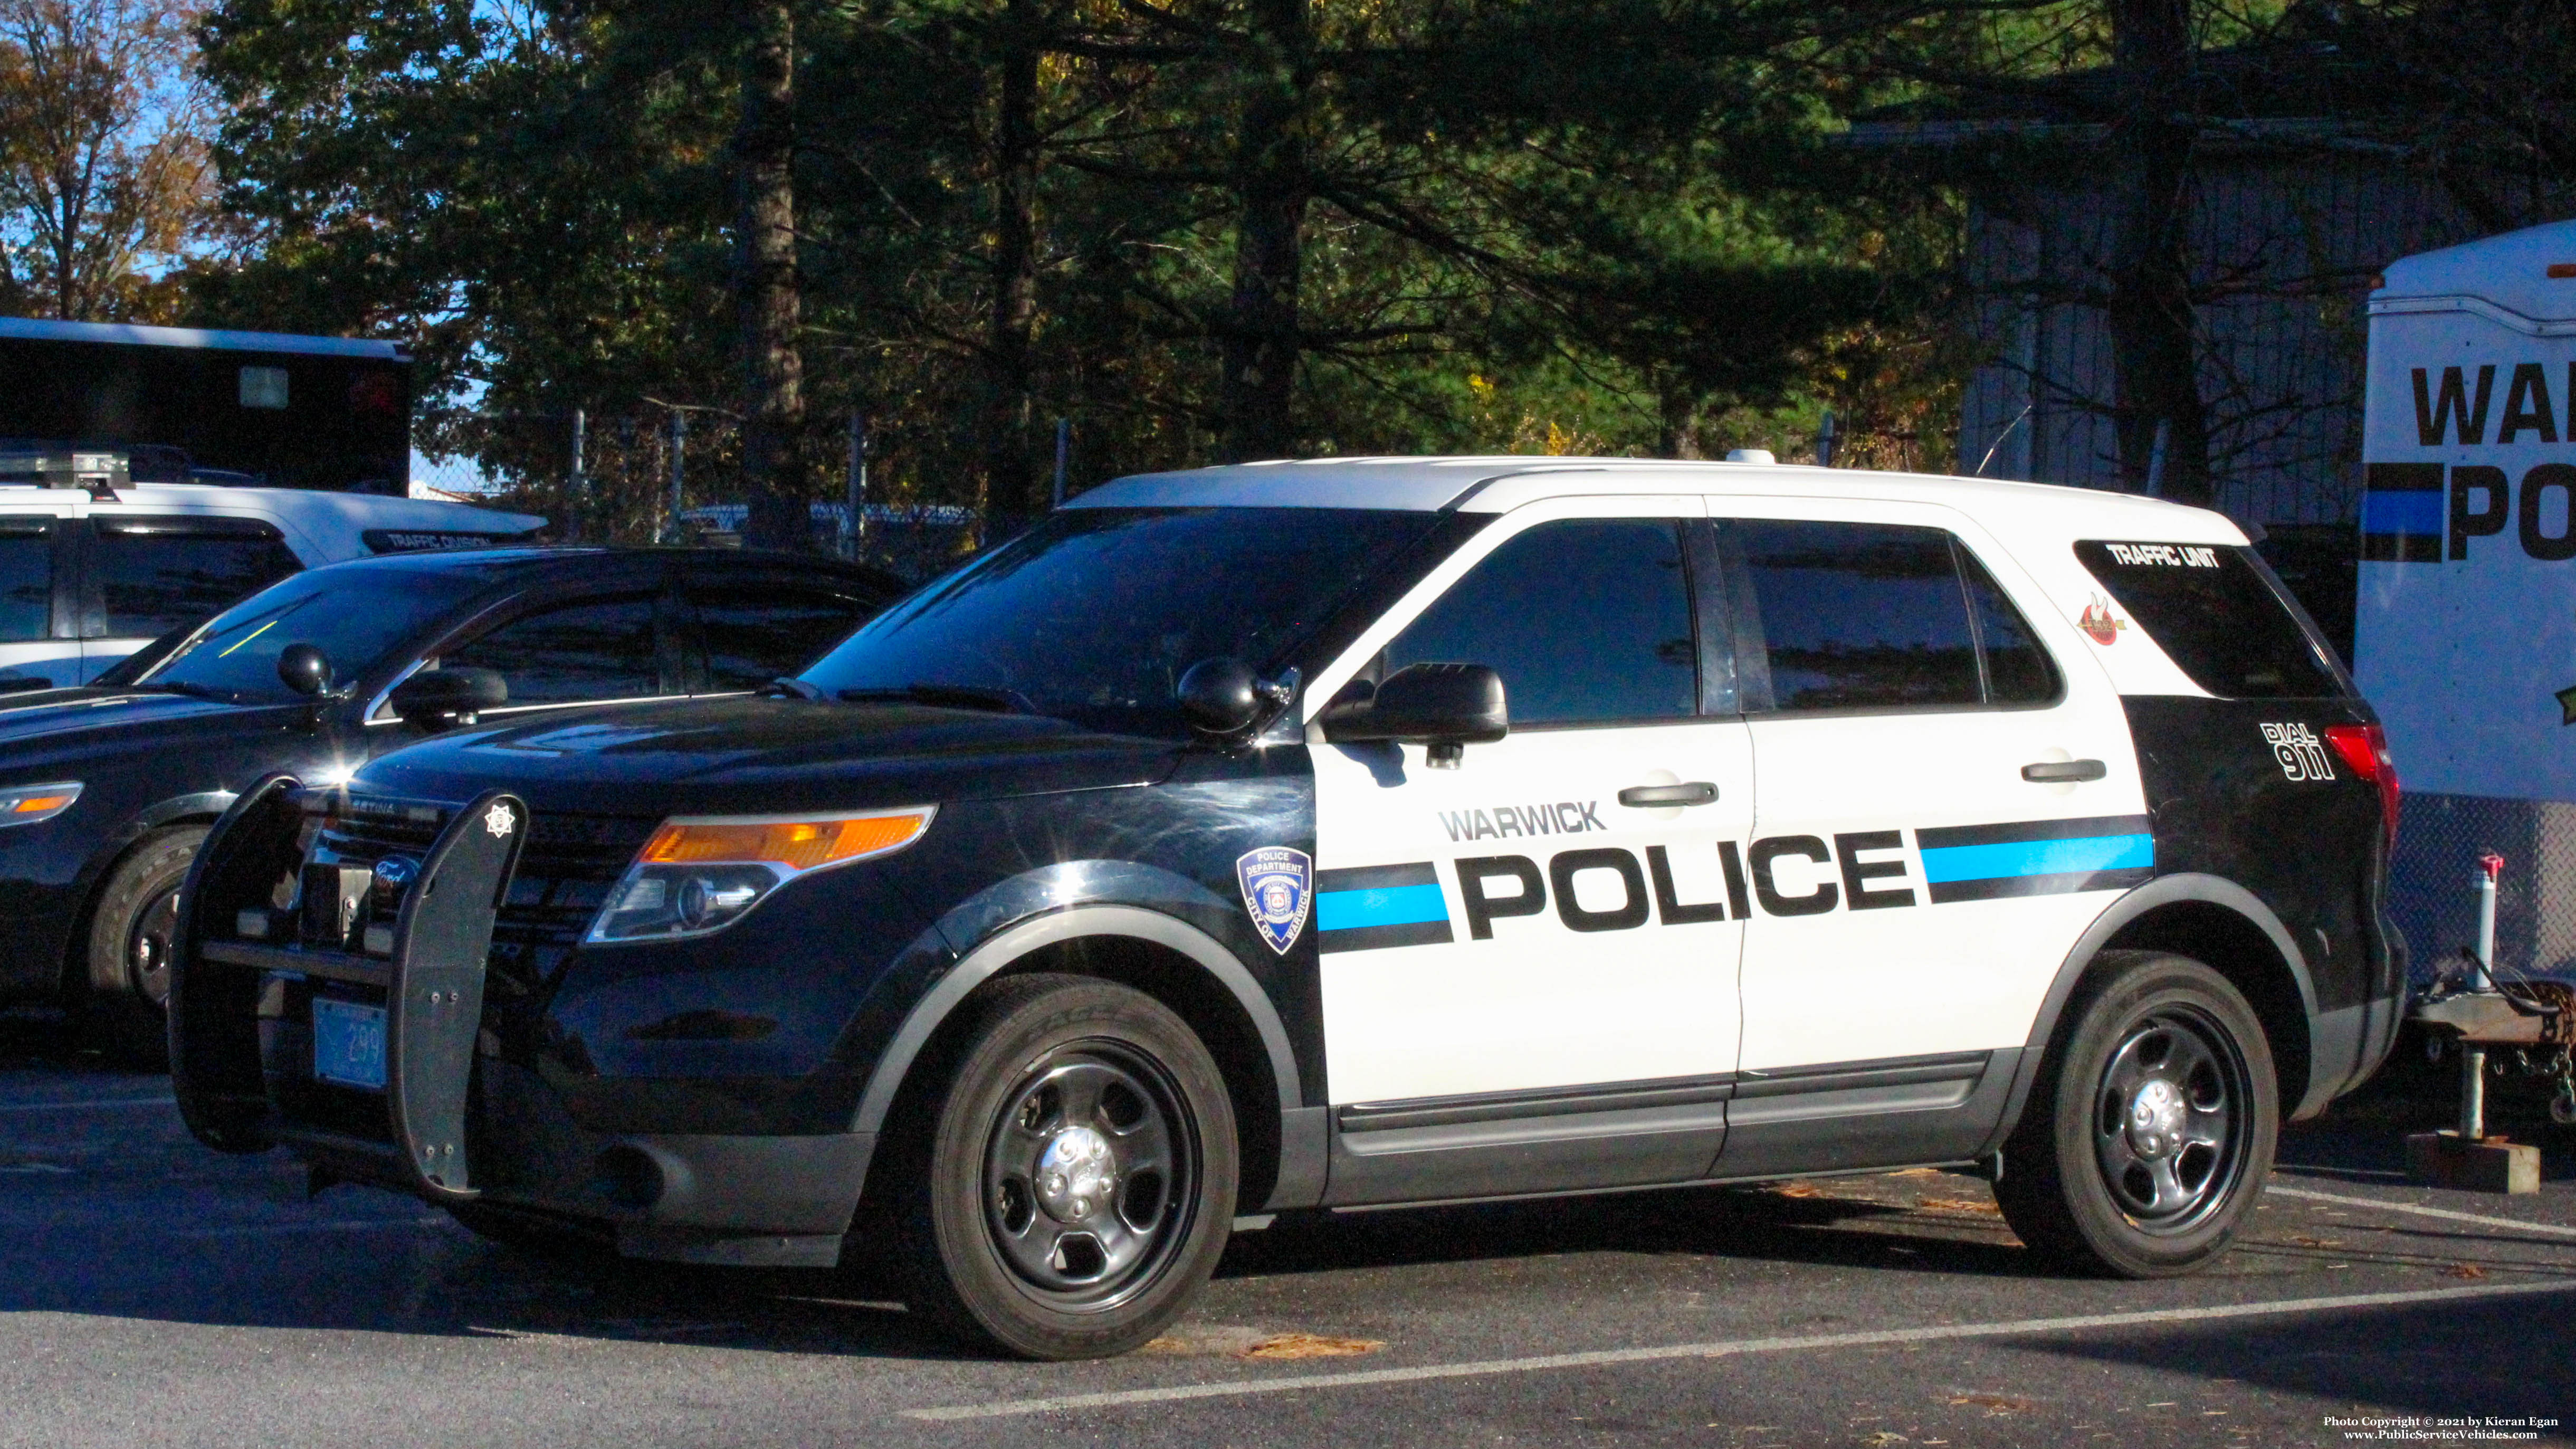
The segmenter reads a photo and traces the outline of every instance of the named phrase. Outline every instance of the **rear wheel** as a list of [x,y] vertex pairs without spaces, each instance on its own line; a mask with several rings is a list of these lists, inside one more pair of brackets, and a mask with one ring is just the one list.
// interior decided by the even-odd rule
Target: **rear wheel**
[[2191,1272],[2228,1247],[2259,1194],[2274,1159],[2279,1109],[2274,1065],[2258,1017],[2232,984],[2201,962],[2161,952],[2105,952],[2073,1002],[2006,1152],[1996,1196],[2009,1224],[2030,1248],[2073,1268],[2135,1279]]
[[1156,1000],[1124,987],[1085,978],[1039,975],[1004,980],[976,1002],[952,1053],[915,1100],[915,1128],[892,1163],[898,1260],[912,1305],[952,1332],[1031,1359],[1072,1359],[1116,1355],[1143,1345],[1178,1317],[1212,1271],[1228,1237],[1238,1175],[1235,1132],[1225,1086],[1213,1059],[1189,1027]]
[[177,925],[177,895],[189,867],[208,832],[204,826],[184,826],[157,832],[132,849],[110,872],[92,916],[87,952],[90,1020],[101,1044],[115,1055],[137,1066],[160,1067],[167,1065],[166,1008],[170,985],[169,962]]

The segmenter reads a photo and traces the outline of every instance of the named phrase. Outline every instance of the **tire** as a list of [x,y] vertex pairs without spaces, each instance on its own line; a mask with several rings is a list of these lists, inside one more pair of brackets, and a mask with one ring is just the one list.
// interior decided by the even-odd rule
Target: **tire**
[[2251,1006],[2229,981],[2198,961],[2158,951],[2103,952],[2080,987],[2034,1083],[2023,1117],[2006,1145],[1996,1196],[2007,1222],[2029,1248],[2071,1270],[2135,1279],[2175,1276],[2194,1271],[2228,1247],[2258,1198],[2273,1161],[2279,1126],[2278,1084],[2267,1039]]
[[899,1109],[912,1124],[886,1166],[894,1269],[910,1306],[952,1336],[1029,1359],[1060,1360],[1113,1356],[1143,1346],[1177,1319],[1212,1272],[1230,1234],[1239,1167],[1235,1129],[1225,1084],[1208,1050],[1182,1020],[1150,996],[1111,983],[1057,974],[1003,979],[970,1002],[948,1049]]
[[166,1013],[169,950],[176,923],[176,895],[208,829],[193,824],[156,832],[131,849],[110,872],[92,911],[87,949],[88,1015],[99,1043],[117,1058],[139,1067],[162,1069],[168,1064]]

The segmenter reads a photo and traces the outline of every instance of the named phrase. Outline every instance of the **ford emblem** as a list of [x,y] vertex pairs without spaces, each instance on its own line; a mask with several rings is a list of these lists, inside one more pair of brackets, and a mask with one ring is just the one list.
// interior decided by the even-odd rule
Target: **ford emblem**
[[408,857],[394,856],[378,861],[372,869],[376,883],[398,891],[411,883],[419,871],[419,862]]

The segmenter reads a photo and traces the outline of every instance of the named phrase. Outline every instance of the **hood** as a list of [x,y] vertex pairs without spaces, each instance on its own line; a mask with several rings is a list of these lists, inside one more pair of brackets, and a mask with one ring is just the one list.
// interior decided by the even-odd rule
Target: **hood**
[[788,698],[732,697],[552,713],[524,722],[451,734],[394,752],[368,765],[351,784],[354,790],[457,803],[494,787],[518,792],[535,808],[619,814],[752,814],[952,802],[1153,783],[1168,774],[1184,746],[1170,741],[1100,734],[1054,718],[906,704],[810,702]]
[[19,767],[59,756],[152,748],[147,739],[175,721],[208,716],[228,716],[242,713],[245,706],[161,692],[79,687],[0,695],[0,770],[21,774]]

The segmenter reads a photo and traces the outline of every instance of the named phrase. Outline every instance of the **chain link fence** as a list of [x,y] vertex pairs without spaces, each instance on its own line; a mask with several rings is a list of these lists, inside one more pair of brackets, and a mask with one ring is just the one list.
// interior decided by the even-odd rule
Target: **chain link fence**
[[2424,985],[2476,937],[2479,857],[2492,851],[2506,860],[2498,885],[2496,965],[2497,975],[2576,977],[2576,804],[2411,792],[2403,797],[2398,845],[2392,862],[2389,907],[2412,949],[2412,980]]
[[[513,413],[455,410],[426,414],[416,428],[411,494],[537,514],[550,520],[545,536],[560,542],[740,547],[748,508],[742,472],[742,427],[732,415],[709,408],[653,407],[625,413]],[[929,480],[910,470],[885,466],[881,443],[854,425],[806,441],[816,499],[809,504],[816,551],[871,564],[917,583],[1016,533],[1031,520],[976,505],[972,478]]]

